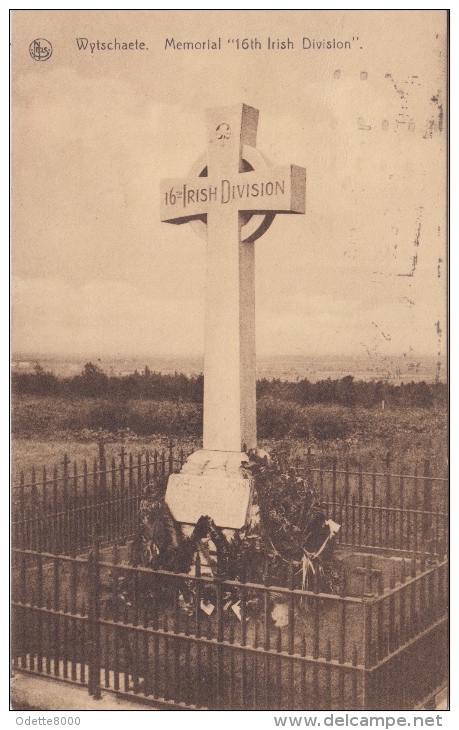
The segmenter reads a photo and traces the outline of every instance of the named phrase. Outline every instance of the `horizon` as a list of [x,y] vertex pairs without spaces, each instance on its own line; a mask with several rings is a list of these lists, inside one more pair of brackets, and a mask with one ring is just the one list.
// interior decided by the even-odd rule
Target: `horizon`
[[[423,381],[430,382],[447,382],[447,373],[446,364],[431,356],[411,354],[411,358],[400,356],[389,356],[382,359],[373,359],[367,355],[340,355],[260,355],[257,359],[257,379],[277,379],[291,381],[306,379],[312,382],[329,378],[338,379],[351,375],[354,379],[367,381],[384,380],[394,383]],[[134,372],[142,372],[147,366],[151,372],[170,373],[178,372],[192,377],[203,373],[204,356],[171,356],[160,354],[103,357],[93,354],[71,356],[49,355],[37,353],[14,353],[11,357],[11,368],[13,372],[31,373],[37,364],[58,377],[71,377],[80,373],[88,361],[100,367],[107,375],[121,377]]]
[[[11,361],[22,360],[35,360],[39,359],[67,361],[84,360],[108,360],[117,361],[151,359],[183,359],[200,361],[204,362],[204,353],[182,352],[178,353],[158,352],[146,352],[137,354],[103,353],[95,351],[69,352],[19,351],[11,352]],[[373,356],[362,353],[325,352],[307,353],[295,353],[282,352],[278,353],[257,353],[257,360],[278,360],[287,359],[310,360],[314,361],[320,358],[328,359],[355,360],[361,361],[366,360],[371,361]],[[420,359],[426,361],[442,362],[444,358],[435,354],[410,351],[410,359]],[[407,352],[387,354],[381,358],[375,357],[373,362],[395,359],[406,358]]]

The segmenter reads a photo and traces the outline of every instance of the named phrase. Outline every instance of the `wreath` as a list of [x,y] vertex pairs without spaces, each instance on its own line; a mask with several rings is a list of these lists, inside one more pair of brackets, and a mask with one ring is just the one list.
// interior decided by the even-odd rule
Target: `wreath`
[[307,468],[301,472],[290,464],[289,451],[273,451],[271,458],[252,453],[249,467],[255,479],[256,491],[255,500],[259,514],[258,525],[254,526],[246,539],[250,539],[250,535],[259,534],[259,542],[255,553],[265,555],[269,562],[264,578],[274,585],[287,585],[291,580],[289,569],[301,575],[301,585],[303,589],[311,588],[311,575],[320,592],[339,592],[339,571],[334,557],[335,535],[340,526],[330,520],[314,485],[312,470]]

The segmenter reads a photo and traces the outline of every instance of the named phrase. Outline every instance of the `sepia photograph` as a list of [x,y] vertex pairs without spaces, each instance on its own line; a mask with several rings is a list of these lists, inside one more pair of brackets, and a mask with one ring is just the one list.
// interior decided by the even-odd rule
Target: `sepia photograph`
[[438,711],[449,709],[448,154],[448,10],[12,10],[11,15],[11,375],[10,608],[11,710],[69,711],[68,724],[80,724],[78,711],[269,711],[278,725],[291,724],[296,712],[331,726],[372,713],[418,712],[415,724],[442,724]]

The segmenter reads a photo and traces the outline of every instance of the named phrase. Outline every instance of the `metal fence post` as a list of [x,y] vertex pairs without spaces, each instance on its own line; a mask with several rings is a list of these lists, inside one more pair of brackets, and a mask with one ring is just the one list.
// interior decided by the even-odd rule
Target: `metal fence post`
[[168,450],[168,462],[169,474],[172,474],[174,471],[174,458],[173,447],[174,445],[172,441],[169,443]]
[[430,513],[431,509],[431,491],[430,470],[430,459],[424,459],[424,474],[423,497],[423,509],[424,513],[423,518],[423,536],[424,540],[430,539],[431,527],[431,517]]
[[101,699],[100,679],[101,663],[100,640],[100,578],[99,555],[99,544],[97,536],[94,541],[93,547],[88,556],[88,578],[89,588],[88,592],[89,606],[88,620],[89,638],[89,665],[88,688],[89,694],[96,699]]
[[107,477],[106,472],[107,468],[106,464],[105,445],[102,437],[100,437],[98,441],[99,455],[99,464],[100,478],[99,483],[100,487],[100,491],[105,497],[107,482]]
[[373,709],[373,698],[372,687],[374,679],[371,670],[373,663],[372,634],[372,609],[371,600],[362,597],[363,617],[364,657],[363,684],[363,710]]

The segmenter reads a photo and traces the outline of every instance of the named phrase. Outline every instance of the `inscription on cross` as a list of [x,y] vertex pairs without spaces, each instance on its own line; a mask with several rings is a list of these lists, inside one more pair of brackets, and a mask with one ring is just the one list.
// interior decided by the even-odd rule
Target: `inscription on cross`
[[259,111],[244,104],[234,106],[210,109],[206,111],[207,151],[193,168],[189,178],[163,180],[161,184],[161,220],[172,224],[191,223],[198,234],[207,239],[204,392],[204,427],[203,442],[205,450],[241,452],[244,446],[248,449],[256,448],[255,284],[254,279],[254,241],[265,232],[277,213],[305,213],[305,169],[294,165],[271,167],[255,147]]

